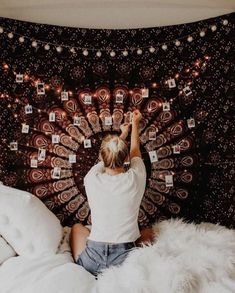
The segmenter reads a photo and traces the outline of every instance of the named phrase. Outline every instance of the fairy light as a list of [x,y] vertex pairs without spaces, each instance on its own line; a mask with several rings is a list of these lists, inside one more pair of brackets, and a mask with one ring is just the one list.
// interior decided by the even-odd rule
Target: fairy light
[[156,88],[157,87],[157,83],[155,81],[152,85],[153,88]]
[[47,43],[44,47],[44,49],[48,51],[49,49],[50,51],[50,45],[48,44]]
[[84,48],[77,46],[73,46],[61,44],[55,44],[51,42],[47,42],[14,32],[14,33],[7,28],[0,26],[0,33],[6,33],[9,39],[13,39],[16,35],[20,43],[24,43],[28,39],[31,43],[32,47],[37,47],[40,45],[44,46],[44,50],[50,50],[51,47],[55,48],[58,53],[62,53],[63,49],[68,49],[71,53],[75,53],[80,51],[85,57],[89,55],[90,52],[95,52],[97,57],[101,57],[102,52],[107,52],[113,59],[118,51],[124,56],[128,56],[129,52],[137,52],[138,56],[144,53],[144,50],[148,50],[150,53],[154,53],[156,50],[156,48],[161,48],[165,51],[167,50],[169,45],[173,43],[176,47],[181,46],[182,40],[186,40],[190,42],[194,41],[195,36],[205,37],[206,31],[210,29],[213,32],[217,31],[220,27],[227,26],[229,23],[228,19],[220,19],[220,21],[216,24],[206,26],[200,30],[199,35],[197,30],[189,34],[183,35],[174,40],[168,40],[163,43],[159,43],[146,45],[136,48],[130,47],[132,48],[116,48],[110,52],[110,48],[100,48],[96,50],[92,47]]

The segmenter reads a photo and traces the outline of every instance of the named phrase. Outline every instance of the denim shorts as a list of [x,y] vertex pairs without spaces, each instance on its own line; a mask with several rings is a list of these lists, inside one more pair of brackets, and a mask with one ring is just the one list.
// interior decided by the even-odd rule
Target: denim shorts
[[121,264],[126,258],[129,252],[136,248],[135,242],[122,243],[118,243],[112,244],[114,243],[99,242],[87,239],[86,247],[78,257],[76,263],[84,267],[87,271],[96,276],[103,270],[112,266],[116,266]]

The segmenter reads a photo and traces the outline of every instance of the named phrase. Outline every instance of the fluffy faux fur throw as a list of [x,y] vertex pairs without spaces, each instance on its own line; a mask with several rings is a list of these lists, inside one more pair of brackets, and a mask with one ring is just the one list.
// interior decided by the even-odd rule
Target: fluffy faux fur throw
[[215,225],[207,223],[202,223],[197,225],[185,223],[181,220],[168,220],[160,223],[156,223],[153,227],[155,234],[155,240],[154,244],[137,249],[131,252],[125,262],[119,267],[109,268],[100,275],[94,292],[105,293],[192,293],[235,293],[235,231],[231,230],[219,225]]

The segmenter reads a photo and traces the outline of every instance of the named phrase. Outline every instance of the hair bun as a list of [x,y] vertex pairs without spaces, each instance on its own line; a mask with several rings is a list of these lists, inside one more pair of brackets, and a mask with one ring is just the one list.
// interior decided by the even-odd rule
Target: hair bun
[[111,151],[115,153],[118,151],[118,147],[117,140],[116,141],[112,139],[112,141],[111,139],[108,143],[108,147],[110,150]]

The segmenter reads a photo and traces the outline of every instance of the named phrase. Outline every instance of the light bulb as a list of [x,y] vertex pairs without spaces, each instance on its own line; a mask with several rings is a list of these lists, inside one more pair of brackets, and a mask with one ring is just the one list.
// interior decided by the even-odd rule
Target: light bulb
[[89,53],[87,49],[85,49],[84,51],[83,49],[83,54],[84,56],[88,56]]
[[167,50],[167,45],[165,44],[163,44],[162,47],[163,50]]
[[226,19],[223,20],[223,24],[224,26],[228,25],[228,20]]
[[123,56],[128,56],[128,52],[129,51],[125,50],[122,52]]
[[11,40],[14,36],[12,32],[10,32],[9,34],[8,32],[8,36]]
[[57,52],[60,53],[62,52],[63,48],[61,46],[57,46],[59,47],[56,47]]
[[217,30],[217,29],[216,25],[212,25],[214,26],[211,26],[211,29],[213,32]]
[[37,45],[38,45],[36,41],[33,41],[32,43],[32,47],[37,47]]
[[176,46],[180,46],[180,44],[181,44],[179,40],[176,40],[175,43]]
[[19,37],[19,42],[23,43],[25,40],[23,36]]
[[45,50],[50,50],[50,48],[49,44],[46,44],[44,47]]
[[187,39],[188,42],[192,42],[193,41],[193,37],[191,36],[190,35]]
[[96,54],[97,57],[101,57],[102,54],[101,51],[97,51]]

